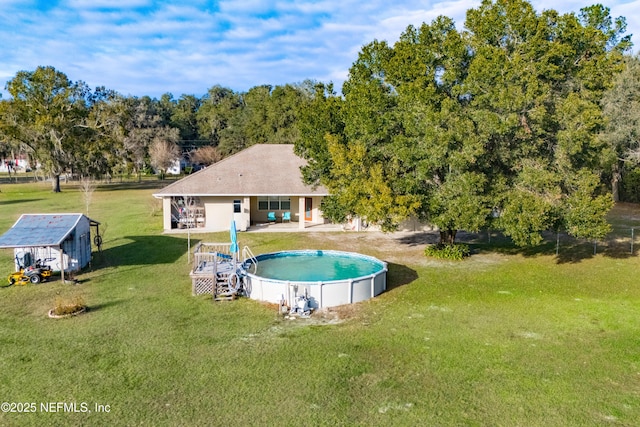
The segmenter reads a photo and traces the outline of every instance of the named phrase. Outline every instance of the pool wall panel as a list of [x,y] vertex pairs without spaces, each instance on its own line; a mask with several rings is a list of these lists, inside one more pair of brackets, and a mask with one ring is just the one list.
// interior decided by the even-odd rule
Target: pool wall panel
[[[387,264],[372,257],[344,252],[338,252],[346,255],[374,260],[381,264],[381,270],[372,275],[352,279],[323,282],[295,282],[264,278],[256,274],[248,273],[245,279],[247,284],[247,293],[250,298],[278,304],[284,299],[290,307],[294,305],[296,296],[305,294],[309,299],[309,306],[314,309],[338,306],[367,300],[385,291],[386,285]],[[258,265],[261,258],[272,256],[281,256],[282,252],[273,254],[258,255]],[[308,253],[321,251],[298,251]],[[324,251],[337,253],[337,251]]]

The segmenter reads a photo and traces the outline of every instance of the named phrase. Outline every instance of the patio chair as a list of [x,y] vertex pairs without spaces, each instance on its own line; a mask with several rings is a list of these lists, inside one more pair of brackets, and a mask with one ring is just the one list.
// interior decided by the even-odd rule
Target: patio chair
[[288,211],[284,212],[283,211],[282,218],[282,222],[284,223],[286,221],[291,222],[291,213]]
[[276,222],[276,217],[275,212],[268,212],[268,222]]

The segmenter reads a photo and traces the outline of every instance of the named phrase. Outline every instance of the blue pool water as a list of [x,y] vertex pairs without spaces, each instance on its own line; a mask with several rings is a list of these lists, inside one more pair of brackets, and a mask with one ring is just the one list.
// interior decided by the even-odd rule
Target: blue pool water
[[344,280],[373,275],[385,269],[385,265],[380,261],[374,258],[361,255],[342,252],[322,251],[293,251],[268,254],[258,256],[258,266],[256,274],[261,277],[277,280],[288,281],[317,282],[325,282],[339,280]]

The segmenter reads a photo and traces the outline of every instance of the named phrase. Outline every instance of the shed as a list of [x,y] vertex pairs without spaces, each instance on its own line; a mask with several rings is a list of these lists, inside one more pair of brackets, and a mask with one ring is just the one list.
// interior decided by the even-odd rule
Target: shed
[[98,228],[99,223],[79,213],[62,213],[58,214],[23,214],[9,230],[0,237],[0,248],[14,248],[16,270],[20,269],[19,260],[24,259],[26,252],[30,254],[29,258],[34,261],[41,260],[41,264],[50,266],[53,271],[78,271],[90,263],[91,257],[91,226],[96,227],[96,243],[100,243]]

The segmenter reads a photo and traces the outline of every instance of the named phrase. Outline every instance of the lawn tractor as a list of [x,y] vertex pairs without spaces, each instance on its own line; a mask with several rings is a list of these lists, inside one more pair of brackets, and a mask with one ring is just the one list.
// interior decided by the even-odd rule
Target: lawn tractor
[[37,284],[50,278],[52,274],[51,268],[47,265],[44,265],[39,259],[34,263],[30,262],[31,260],[30,256],[26,256],[18,260],[18,265],[20,266],[20,270],[9,275],[8,278],[9,285],[25,285],[30,282],[30,283]]

